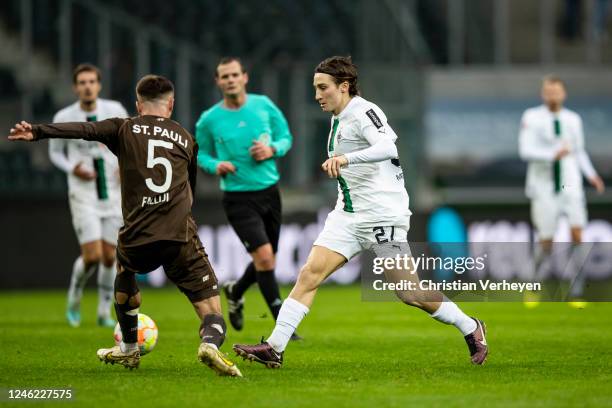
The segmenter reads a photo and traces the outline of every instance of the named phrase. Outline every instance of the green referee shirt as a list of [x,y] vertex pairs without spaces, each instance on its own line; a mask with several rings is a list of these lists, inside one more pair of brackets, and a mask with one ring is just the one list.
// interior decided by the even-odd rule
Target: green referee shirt
[[[202,113],[196,125],[196,139],[199,146],[198,161],[199,166],[208,173],[215,174],[218,163],[224,161],[232,162],[237,169],[235,174],[228,174],[220,179],[220,186],[223,191],[256,191],[264,189],[278,182],[280,177],[276,165],[275,158],[284,156],[292,146],[292,137],[285,117],[275,104],[266,96],[254,94],[247,94],[246,102],[240,109],[230,109],[224,106],[223,100]],[[276,152],[274,157],[261,162],[256,161],[249,155],[249,150],[255,139],[274,148]]]

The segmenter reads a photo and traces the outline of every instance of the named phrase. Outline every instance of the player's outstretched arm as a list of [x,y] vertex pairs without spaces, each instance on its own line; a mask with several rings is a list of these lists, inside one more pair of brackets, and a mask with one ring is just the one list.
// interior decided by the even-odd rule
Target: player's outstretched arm
[[37,140],[51,138],[78,139],[82,139],[90,141],[97,141],[106,144],[110,150],[116,153],[118,134],[120,127],[125,123],[126,119],[114,118],[96,122],[75,122],[31,125],[27,122],[23,121],[15,125],[9,136],[9,140]]
[[34,136],[31,124],[25,121],[18,122],[20,123],[15,124],[13,128],[11,128],[9,134],[8,139],[12,141],[30,141],[34,140]]

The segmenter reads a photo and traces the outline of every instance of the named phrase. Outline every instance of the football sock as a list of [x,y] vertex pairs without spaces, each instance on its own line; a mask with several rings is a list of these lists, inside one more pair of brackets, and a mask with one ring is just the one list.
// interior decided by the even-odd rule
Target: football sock
[[544,250],[541,245],[537,245],[535,250],[534,259],[534,281],[543,280],[545,274],[550,268],[550,264],[552,261],[552,250]]
[[101,263],[99,266],[97,281],[98,287],[98,310],[97,312],[99,317],[110,317],[110,309],[113,299],[114,283],[116,270],[114,264],[108,267]]
[[275,327],[270,337],[266,340],[272,347],[276,351],[280,353],[284,351],[292,335],[302,320],[309,311],[309,308],[297,301],[291,298],[287,298],[283,303],[278,316]]
[[279,287],[274,274],[274,270],[270,270],[266,271],[256,271],[256,278],[261,292],[275,320],[278,318],[282,303]]
[[226,328],[226,324],[222,315],[218,314],[207,314],[204,318],[201,324],[199,332],[202,340],[202,342],[214,345],[215,347],[220,348],[223,343],[225,339]]
[[588,255],[588,248],[585,244],[575,243],[572,246],[572,251],[569,262],[570,272],[570,285],[571,285],[569,294],[570,298],[579,298],[583,296],[585,281],[585,276],[583,268],[585,262]]
[[122,341],[120,343],[120,348],[123,353],[127,353],[135,350],[138,349],[138,344],[137,342],[133,343],[126,343]]
[[251,285],[257,281],[255,267],[252,261],[246,268],[243,274],[240,279],[236,282],[232,288],[232,296],[237,300],[241,298]]
[[138,316],[139,308],[137,307],[130,306],[129,301],[124,304],[120,304],[116,303],[114,304],[118,322],[121,328],[123,342],[127,344],[133,343],[137,343],[138,338]]
[[79,256],[74,262],[68,294],[68,304],[71,305],[80,303],[82,297],[83,291],[88,279],[97,271],[99,264],[97,263],[85,265],[81,256]]
[[450,324],[455,326],[465,336],[475,331],[477,327],[476,321],[465,314],[455,303],[451,301],[445,296],[439,308],[431,316],[432,318],[445,324]]

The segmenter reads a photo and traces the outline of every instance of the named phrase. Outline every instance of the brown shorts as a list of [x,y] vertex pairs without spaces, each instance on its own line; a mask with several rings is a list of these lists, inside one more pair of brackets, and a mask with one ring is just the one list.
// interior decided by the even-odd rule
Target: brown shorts
[[191,239],[186,243],[171,241],[159,241],[135,247],[124,248],[120,244],[117,248],[117,256],[118,270],[122,273],[148,273],[162,265],[168,278],[189,298],[191,302],[195,302],[219,295],[217,278],[202,244],[197,234],[193,233]]

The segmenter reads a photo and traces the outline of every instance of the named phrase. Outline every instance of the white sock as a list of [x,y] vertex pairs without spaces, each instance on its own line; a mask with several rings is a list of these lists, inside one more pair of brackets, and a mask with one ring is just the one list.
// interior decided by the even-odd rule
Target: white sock
[[103,263],[100,263],[98,273],[98,277],[97,281],[98,287],[98,317],[110,317],[110,309],[113,301],[114,283],[116,271],[114,262],[110,267],[106,267]]
[[444,296],[443,301],[438,309],[431,316],[436,320],[446,324],[451,324],[458,328],[464,336],[468,335],[476,330],[477,326],[476,322],[472,318],[468,316],[454,303]]
[[68,294],[68,304],[70,305],[79,304],[81,300],[84,288],[88,280],[95,272],[98,268],[98,264],[92,264],[86,271],[82,257],[80,255],[74,262]]
[[546,275],[550,272],[552,260],[552,251],[543,251],[541,244],[536,247],[534,257],[534,279],[536,280],[543,281],[547,277]]
[[309,311],[309,308],[297,301],[291,298],[287,298],[283,303],[276,321],[275,327],[270,337],[266,340],[272,347],[276,351],[280,353],[284,351],[292,335],[302,320]]
[[568,265],[570,276],[570,290],[569,294],[570,298],[579,298],[583,296],[586,277],[583,267],[589,253],[591,247],[586,244],[574,243],[572,246],[572,250]]
[[124,353],[125,353],[138,349],[138,343],[125,343],[122,341],[121,340],[120,347],[121,351]]

